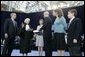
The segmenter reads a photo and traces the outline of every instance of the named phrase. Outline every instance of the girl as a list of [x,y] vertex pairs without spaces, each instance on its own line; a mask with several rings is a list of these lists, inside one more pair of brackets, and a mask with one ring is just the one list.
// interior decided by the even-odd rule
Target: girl
[[43,19],[40,19],[39,21],[39,25],[37,27],[36,34],[35,32],[36,38],[36,46],[38,47],[39,55],[40,56],[42,56],[44,43],[43,41],[43,37],[42,32],[44,31],[39,31],[40,29],[43,25]]

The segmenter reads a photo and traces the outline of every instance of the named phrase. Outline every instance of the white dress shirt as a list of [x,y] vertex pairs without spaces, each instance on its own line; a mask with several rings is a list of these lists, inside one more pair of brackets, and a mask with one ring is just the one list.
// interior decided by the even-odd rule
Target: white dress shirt
[[26,25],[25,29],[26,31],[30,29],[29,25]]
[[75,17],[74,17],[70,19],[68,26],[69,27],[71,23]]

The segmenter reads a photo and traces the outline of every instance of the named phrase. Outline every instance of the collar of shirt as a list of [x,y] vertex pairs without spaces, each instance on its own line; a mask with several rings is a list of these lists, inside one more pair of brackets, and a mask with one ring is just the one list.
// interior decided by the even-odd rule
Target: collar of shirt
[[76,17],[72,17],[74,18],[71,18],[69,23],[73,22],[71,21]]
[[11,17],[12,21],[14,21],[13,17],[12,19]]
[[15,27],[15,20],[11,18],[14,25]]

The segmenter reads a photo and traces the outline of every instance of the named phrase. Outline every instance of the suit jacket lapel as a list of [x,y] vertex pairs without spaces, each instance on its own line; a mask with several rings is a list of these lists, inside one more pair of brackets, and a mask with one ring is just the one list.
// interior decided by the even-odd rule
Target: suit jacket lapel
[[75,20],[75,17],[70,24],[69,28],[67,29],[69,29]]
[[14,28],[15,28],[16,24],[15,22],[15,26],[12,20],[11,21],[11,22]]

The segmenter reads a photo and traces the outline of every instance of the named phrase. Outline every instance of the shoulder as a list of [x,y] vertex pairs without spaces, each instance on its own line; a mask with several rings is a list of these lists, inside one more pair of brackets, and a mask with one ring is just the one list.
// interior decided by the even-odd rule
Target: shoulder
[[62,15],[60,19],[65,20],[65,17],[63,16]]
[[64,16],[61,16],[60,21],[62,22],[66,22],[66,20]]
[[79,18],[75,18],[75,21],[81,21],[81,19]]
[[75,18],[76,20],[80,20],[80,18]]

